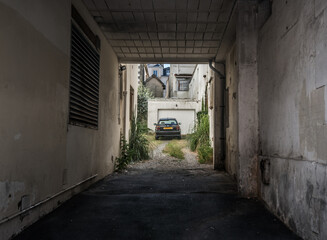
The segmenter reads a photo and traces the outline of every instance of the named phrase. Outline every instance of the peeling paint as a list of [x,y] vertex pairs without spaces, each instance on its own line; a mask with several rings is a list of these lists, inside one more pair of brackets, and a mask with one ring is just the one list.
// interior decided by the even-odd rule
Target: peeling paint
[[16,197],[18,193],[23,192],[25,189],[25,184],[22,182],[15,182],[3,181],[5,182],[0,182],[0,193],[1,191],[0,198],[0,210],[1,212],[6,210],[8,207],[10,202],[15,200]]

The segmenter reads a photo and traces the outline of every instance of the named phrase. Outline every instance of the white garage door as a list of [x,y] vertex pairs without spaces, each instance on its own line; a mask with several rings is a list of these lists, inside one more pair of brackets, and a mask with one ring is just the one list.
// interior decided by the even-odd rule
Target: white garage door
[[196,119],[196,117],[195,110],[188,110],[190,109],[184,110],[162,109],[158,109],[158,119],[161,118],[176,118],[179,123],[180,121],[181,125],[181,133],[184,134],[188,134],[193,132],[194,126]]

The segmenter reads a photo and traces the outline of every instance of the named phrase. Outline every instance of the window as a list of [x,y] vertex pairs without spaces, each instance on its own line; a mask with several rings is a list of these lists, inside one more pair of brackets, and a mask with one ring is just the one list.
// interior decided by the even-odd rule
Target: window
[[174,119],[168,119],[166,120],[160,120],[158,124],[159,125],[178,125],[177,121]]
[[190,81],[188,80],[178,80],[178,91],[188,91],[189,89],[189,85]]
[[153,75],[158,76],[157,70],[154,70],[153,73]]
[[85,23],[73,7],[73,20],[77,20],[72,22],[71,39],[71,59],[70,82],[70,91],[69,124],[90,128],[98,129],[99,91],[99,75],[100,59],[98,51],[84,32],[85,28]]

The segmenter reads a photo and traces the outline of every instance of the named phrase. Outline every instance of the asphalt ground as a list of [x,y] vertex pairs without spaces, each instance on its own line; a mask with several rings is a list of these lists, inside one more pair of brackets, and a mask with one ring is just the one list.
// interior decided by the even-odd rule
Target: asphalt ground
[[152,169],[132,169],[124,173],[111,175],[66,202],[56,210],[44,217],[17,236],[15,240],[24,240],[29,239],[38,240],[42,239],[51,240],[76,239],[80,240],[107,239],[194,239],[220,239],[224,240],[235,239],[262,239],[266,240],[273,239],[300,239],[281,222],[268,211],[261,202],[255,199],[245,199],[238,196],[235,182],[225,172],[219,172],[205,168],[172,169],[168,170]]

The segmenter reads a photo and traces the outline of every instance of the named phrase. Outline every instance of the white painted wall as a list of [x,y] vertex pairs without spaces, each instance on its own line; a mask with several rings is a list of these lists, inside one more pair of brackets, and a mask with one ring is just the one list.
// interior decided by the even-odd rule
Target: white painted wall
[[181,134],[186,135],[184,134],[189,134],[193,132],[196,122],[196,113],[194,109],[177,109],[179,110],[171,109],[158,109],[158,119],[163,118],[176,118],[179,123],[181,123]]
[[[182,123],[182,134],[192,133],[190,126],[192,121],[190,122],[191,112],[196,112],[200,111],[199,104],[195,101],[188,99],[152,99],[148,101],[148,128],[154,131],[155,129],[154,123],[157,123],[159,116],[159,110],[164,110],[165,114],[170,110],[172,117],[176,116],[177,120]],[[183,113],[187,113],[184,116]]]

